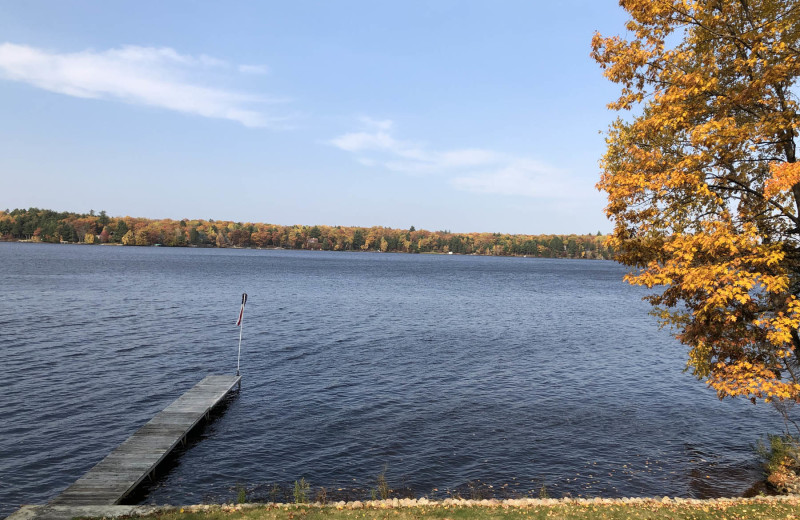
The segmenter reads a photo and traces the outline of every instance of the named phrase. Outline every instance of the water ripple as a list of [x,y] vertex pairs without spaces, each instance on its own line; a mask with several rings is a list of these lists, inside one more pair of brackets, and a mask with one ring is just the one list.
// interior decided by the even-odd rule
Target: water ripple
[[230,373],[235,369],[238,331],[234,324],[241,291],[249,292],[242,354],[243,390],[141,499],[149,503],[181,503],[232,499],[238,483],[266,499],[275,485],[287,488],[300,476],[317,486],[365,497],[383,470],[392,487],[416,494],[537,493],[543,484],[553,496],[669,495],[699,497],[739,494],[760,477],[751,446],[760,435],[782,429],[776,413],[740,402],[722,402],[682,371],[685,353],[648,315],[641,291],[620,282],[623,271],[616,263],[451,256],[342,254],[311,252],[90,247],[0,243],[0,272],[4,281],[0,310],[0,362],[8,374],[0,383],[0,515],[8,514],[21,503],[42,503],[54,496],[207,373]]

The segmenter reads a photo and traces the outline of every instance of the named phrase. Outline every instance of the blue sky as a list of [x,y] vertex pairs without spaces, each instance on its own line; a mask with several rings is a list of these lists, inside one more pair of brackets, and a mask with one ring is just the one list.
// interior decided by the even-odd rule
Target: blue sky
[[604,196],[595,190],[604,143],[601,133],[616,116],[605,107],[617,92],[589,56],[592,33],[621,34],[626,16],[615,0],[515,1],[236,1],[226,2],[148,1],[0,0],[0,208],[36,207],[159,218],[206,218],[288,224],[409,227],[460,232],[549,233],[591,233],[612,228],[603,213]]

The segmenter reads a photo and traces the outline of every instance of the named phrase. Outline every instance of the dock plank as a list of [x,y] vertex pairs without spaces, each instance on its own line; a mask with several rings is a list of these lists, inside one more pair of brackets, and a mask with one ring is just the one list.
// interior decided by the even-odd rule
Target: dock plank
[[241,376],[211,375],[206,377],[151,419],[107,456],[50,502],[49,505],[117,505],[140,484],[186,436],[241,380]]

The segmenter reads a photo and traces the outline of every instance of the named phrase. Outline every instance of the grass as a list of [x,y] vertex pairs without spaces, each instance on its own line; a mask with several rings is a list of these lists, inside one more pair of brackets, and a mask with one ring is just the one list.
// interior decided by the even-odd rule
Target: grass
[[247,500],[247,494],[246,489],[245,487],[241,485],[237,485],[237,496],[236,503],[241,504],[246,502]]
[[309,502],[309,498],[310,486],[303,476],[299,481],[295,481],[294,486],[293,494],[294,502],[297,504],[304,504]]
[[544,483],[543,483],[539,491],[539,498],[541,499],[545,499],[549,498],[549,494],[547,489]]
[[378,499],[383,500],[390,498],[391,489],[388,484],[386,477],[387,466],[384,466],[382,472],[377,476],[376,481],[376,489],[372,493],[374,501]]
[[201,506],[171,511],[146,517],[131,517],[152,520],[479,520],[567,520],[580,519],[659,520],[663,519],[694,520],[720,519],[731,520],[787,520],[800,518],[800,496],[782,500],[758,499],[739,499],[731,501],[698,501],[693,503],[670,501],[666,503],[653,500],[640,503],[599,503],[588,500],[580,503],[563,501],[553,503],[516,506],[500,503],[492,505],[460,505],[437,503],[407,507],[391,508],[386,501],[382,506],[361,507],[354,509],[345,508],[342,504],[321,507],[304,505],[262,505],[250,507],[230,506],[210,506],[210,510],[196,510]]

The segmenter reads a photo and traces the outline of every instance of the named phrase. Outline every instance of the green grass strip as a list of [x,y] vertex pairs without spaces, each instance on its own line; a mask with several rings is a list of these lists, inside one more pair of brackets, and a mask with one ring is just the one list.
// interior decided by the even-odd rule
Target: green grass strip
[[645,520],[673,519],[697,520],[714,519],[737,520],[785,520],[800,519],[800,497],[707,500],[641,500],[624,502],[620,500],[532,501],[523,505],[511,505],[507,502],[499,502],[487,505],[464,505],[433,502],[422,505],[394,507],[390,501],[370,505],[347,503],[323,506],[279,504],[249,504],[222,506],[194,506],[173,509],[145,517],[131,517],[146,520],[429,520],[502,520],[640,519]]

